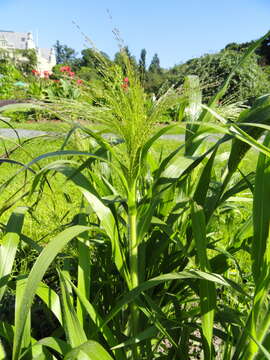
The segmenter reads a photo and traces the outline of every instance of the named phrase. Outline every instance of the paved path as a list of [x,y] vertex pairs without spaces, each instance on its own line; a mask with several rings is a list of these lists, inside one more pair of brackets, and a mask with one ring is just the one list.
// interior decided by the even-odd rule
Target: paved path
[[[58,135],[62,135],[62,133],[50,132],[36,130],[22,129],[16,129],[15,128],[16,132],[13,130],[9,128],[0,128],[0,136],[3,136],[7,138],[17,138],[18,136],[21,138],[31,138],[44,135],[53,136]],[[166,134],[160,137],[162,138],[160,139],[182,141],[184,140],[184,135],[180,134]],[[208,141],[211,142],[216,142],[220,135],[215,134],[211,134],[213,135],[208,136]],[[112,134],[104,134],[104,137],[108,139],[115,139],[116,137]]]
[[21,129],[15,129],[15,131],[9,128],[0,128],[0,136],[3,136],[9,138],[17,138],[18,136],[21,138],[31,138],[43,135],[55,135],[55,133],[42,131],[35,130]]

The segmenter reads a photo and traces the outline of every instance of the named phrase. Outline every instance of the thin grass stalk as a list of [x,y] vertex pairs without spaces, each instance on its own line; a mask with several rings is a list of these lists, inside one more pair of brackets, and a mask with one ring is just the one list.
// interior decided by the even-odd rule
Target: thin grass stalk
[[[213,359],[213,349],[212,342],[214,323],[214,319],[216,303],[216,289],[214,284],[204,280],[201,280],[199,284],[200,304],[201,311],[202,333],[203,340],[204,358],[208,360]],[[211,272],[211,269],[207,254],[207,246],[206,227],[205,218],[203,210],[201,206],[197,205],[197,203],[192,203],[192,212],[191,216],[192,220],[192,225],[193,233],[195,240],[197,251],[197,259],[200,270],[205,271]]]
[[[25,288],[27,279],[23,276],[19,276],[21,277],[17,278],[16,285],[16,289],[15,310],[15,322],[16,322],[19,315],[22,298]],[[22,339],[22,348],[23,350],[27,349],[30,345],[31,341],[31,315],[30,310],[27,315],[24,327]]]
[[[130,250],[129,248],[130,256],[130,272],[132,290],[133,289],[140,285],[139,284],[139,275],[138,250],[137,227],[137,216],[136,193],[136,182],[132,183],[128,196],[128,234],[129,242]],[[135,337],[138,331],[139,323],[139,311],[134,301],[131,305],[131,322],[130,326],[131,336]],[[136,345],[133,345],[133,353],[134,359],[138,359],[138,353]]]
[[[78,276],[77,274],[78,280],[78,288],[86,298],[89,298],[90,294],[91,273],[90,252],[89,248],[89,244],[87,244],[87,239],[88,237],[86,233],[84,233],[78,237]],[[86,317],[87,319],[87,314],[79,299],[77,299],[77,304],[76,309],[78,318],[83,327],[86,332],[87,329],[87,324]],[[79,214],[79,225],[86,225],[87,223],[85,214]]]

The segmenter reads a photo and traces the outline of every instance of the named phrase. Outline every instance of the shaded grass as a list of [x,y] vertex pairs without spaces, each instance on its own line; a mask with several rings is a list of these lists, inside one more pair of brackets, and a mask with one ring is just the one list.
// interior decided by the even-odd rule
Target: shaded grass
[[[1,224],[5,223],[11,212],[14,207],[21,206],[26,206],[29,208],[24,227],[24,234],[36,241],[40,241],[44,236],[60,226],[71,221],[73,216],[77,212],[80,201],[80,196],[71,183],[67,183],[64,178],[59,175],[55,176],[51,173],[48,177],[48,183],[44,185],[42,193],[42,200],[35,205],[36,200],[39,194],[35,193],[31,196],[26,195],[0,217]],[[59,150],[64,140],[55,138],[49,137],[47,138],[39,138],[33,139],[27,144],[23,146],[23,149],[19,148],[10,155],[11,159],[27,164],[34,158],[44,153]],[[28,182],[34,178],[32,173],[23,171],[17,175],[7,188],[0,193],[0,208],[7,205],[11,196],[22,187],[22,189],[15,198],[19,198],[23,194],[29,189]],[[4,184],[6,180],[16,174],[20,168],[18,165],[2,163],[0,174],[0,185]],[[6,140],[5,145],[7,149],[14,148],[14,144]],[[5,151],[3,143],[0,146],[0,153],[4,155]],[[50,160],[42,160],[41,165],[46,165]],[[35,171],[39,170],[36,166]],[[69,193],[68,197],[64,194]]]

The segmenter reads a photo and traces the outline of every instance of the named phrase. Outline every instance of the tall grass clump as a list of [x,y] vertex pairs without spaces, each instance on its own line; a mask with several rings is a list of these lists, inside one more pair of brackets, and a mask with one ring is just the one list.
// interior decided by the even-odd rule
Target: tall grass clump
[[[86,125],[76,123],[67,136],[60,150],[44,154],[31,161],[26,167],[32,169],[39,164],[29,191],[29,196],[43,189],[50,180],[48,173],[62,175],[63,188],[67,182],[72,182],[81,194],[81,208],[72,221],[59,230],[46,246],[34,247],[38,254],[28,275],[18,271],[12,282],[10,276],[18,245],[36,246],[22,234],[25,209],[19,209],[12,215],[5,229],[5,236],[0,246],[2,298],[10,287],[16,289],[14,317],[14,326],[3,320],[0,330],[4,350],[15,360],[22,359],[193,359],[201,352],[204,359],[257,359],[269,358],[269,247],[269,213],[267,205],[269,181],[269,134],[262,144],[259,140],[262,134],[269,131],[270,115],[269,94],[257,99],[252,108],[234,111],[234,115],[227,118],[228,110],[217,107],[228,86],[232,73],[208,105],[203,104],[199,80],[196,76],[188,76],[182,89],[171,89],[157,100],[145,94],[136,71],[123,50],[123,67],[112,64],[97,52],[102,87],[98,89],[85,88],[92,96],[93,104],[59,102],[52,105],[54,111],[69,112],[89,120],[104,124],[107,130],[116,137],[111,141]],[[232,204],[242,200],[249,201],[254,197],[253,210],[241,222],[235,231],[226,233],[229,243],[225,242],[216,225],[220,219],[232,214]],[[185,141],[164,155],[155,151],[156,142],[167,132],[180,126],[185,130]],[[51,332],[37,336],[31,329],[31,307],[39,304],[41,315],[50,314]],[[241,167],[241,162],[252,147],[260,152],[257,168],[248,174]],[[179,123],[159,128],[158,123],[164,112],[173,106],[179,106]],[[83,149],[66,149],[72,136],[82,136]],[[246,60],[268,33],[246,52],[235,69]],[[250,259],[250,265],[241,263],[242,252]],[[45,277],[54,267],[54,282]],[[219,132],[218,140],[211,142],[206,139]],[[44,165],[41,161],[45,159],[51,160]]]

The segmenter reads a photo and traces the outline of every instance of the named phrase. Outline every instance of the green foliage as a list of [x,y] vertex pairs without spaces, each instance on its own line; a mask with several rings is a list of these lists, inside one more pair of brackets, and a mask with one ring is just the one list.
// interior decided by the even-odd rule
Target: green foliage
[[161,68],[159,58],[157,54],[154,54],[153,58],[145,75],[145,82],[144,86],[146,91],[150,93],[153,93],[160,96],[163,92],[162,87],[167,78],[167,75],[165,70]]
[[[270,65],[270,37],[267,37],[267,38],[263,40],[259,47],[256,49],[256,53],[259,57],[259,64],[263,66]],[[225,50],[233,50],[242,52],[244,51],[250,46],[254,43],[254,41],[250,41],[250,42],[243,43],[237,44],[239,43],[232,43],[228,44],[225,48]]]
[[18,99],[26,97],[27,88],[18,86],[17,85],[18,82],[26,81],[22,74],[14,64],[8,60],[1,60],[0,63],[0,99]]
[[[172,76],[175,81],[182,83],[185,76],[189,74],[199,76],[204,89],[203,90],[203,97],[206,102],[215,94],[219,86],[230,73],[241,57],[241,52],[230,50],[225,50],[216,54],[210,54],[190,60],[186,63],[175,68]],[[256,97],[268,92],[270,88],[268,77],[258,63],[258,57],[254,55],[247,60],[243,66],[236,71],[222,100],[227,101],[226,99],[234,102],[248,100],[252,101]]]
[[81,55],[82,53],[82,57],[80,61],[80,66],[93,68],[97,71],[98,71],[98,67],[100,63],[99,57],[102,56],[104,59],[109,60],[109,56],[105,53],[103,52],[99,52],[99,54],[97,57],[97,50],[91,49],[92,48],[88,48],[83,50],[82,49]]
[[136,60],[134,56],[131,53],[127,45],[126,47],[121,48],[121,50],[115,54],[114,61],[115,64],[119,65],[122,69],[122,70],[125,75],[126,69],[126,62],[124,61],[124,57],[127,57],[131,65],[135,68],[136,66]]
[[[31,71],[37,67],[37,55],[36,50],[32,49],[27,49],[29,50],[16,50],[16,54],[18,54],[18,59],[16,62],[16,66],[22,73],[27,74],[31,74]],[[20,61],[21,56],[24,60],[25,61]]]
[[16,49],[12,51],[12,54],[8,54],[3,51],[5,50],[0,49],[0,55],[2,64],[5,63],[9,64],[15,67],[18,71],[23,73],[25,75],[30,74],[32,69],[36,68],[37,64],[37,54],[35,50],[33,49],[23,49],[25,50]]

